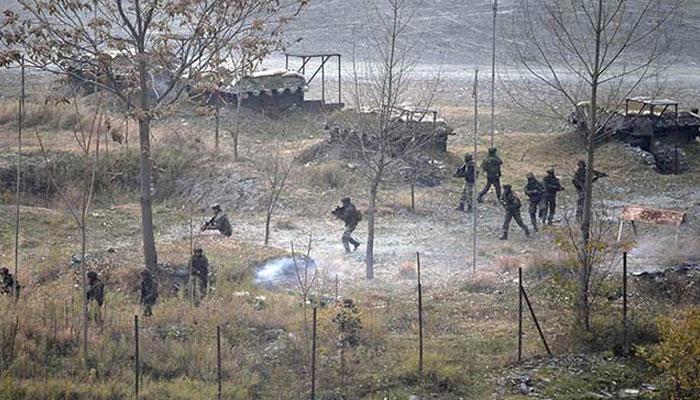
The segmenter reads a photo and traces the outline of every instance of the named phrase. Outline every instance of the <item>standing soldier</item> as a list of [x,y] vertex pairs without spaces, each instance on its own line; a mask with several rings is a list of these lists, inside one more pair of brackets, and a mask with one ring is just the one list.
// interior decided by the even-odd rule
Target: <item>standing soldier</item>
[[503,187],[504,191],[500,201],[505,210],[505,217],[503,227],[503,235],[499,238],[502,240],[507,240],[510,223],[512,219],[515,219],[516,223],[520,226],[529,238],[530,233],[527,227],[523,222],[520,213],[521,203],[518,197],[512,192],[511,185],[504,185]]
[[148,269],[144,269],[141,273],[142,278],[140,294],[140,301],[143,307],[144,316],[152,316],[152,308],[156,303],[158,296],[158,288],[157,283],[151,273]]
[[211,207],[215,214],[203,227],[202,225],[201,231],[210,230],[218,230],[223,236],[230,237],[232,234],[232,228],[229,220],[226,214],[222,210],[220,204],[216,203]]
[[464,157],[464,164],[460,166],[454,175],[455,178],[464,178],[464,187],[460,199],[459,205],[457,208],[458,211],[465,211],[465,202],[467,206],[466,212],[471,212],[473,207],[472,200],[472,194],[474,189],[476,174],[474,162],[471,154],[467,153]]
[[524,194],[528,197],[529,203],[528,211],[533,229],[534,232],[538,232],[537,219],[538,208],[542,207],[543,199],[545,195],[545,187],[535,177],[533,173],[527,173],[527,182],[524,188]]
[[191,272],[193,277],[199,282],[200,294],[201,298],[205,297],[207,293],[208,283],[209,265],[207,257],[203,254],[203,250],[200,248],[195,248],[189,262],[189,268]]
[[336,208],[332,213],[333,215],[342,220],[345,224],[345,229],[342,235],[342,242],[346,253],[350,252],[349,244],[353,244],[353,252],[359,247],[360,243],[352,237],[352,234],[356,228],[362,217],[360,213],[352,202],[350,198],[346,197],[341,200],[342,205]]
[[97,273],[94,271],[90,271],[87,273],[88,283],[87,292],[86,294],[88,302],[92,303],[93,300],[97,304],[97,308],[95,318],[98,323],[102,323],[101,313],[102,307],[104,303],[104,286],[103,282],[99,279]]
[[[578,221],[581,221],[583,214],[583,208],[585,200],[585,185],[587,173],[586,172],[587,169],[585,161],[579,159],[578,163],[578,167],[572,180],[572,182],[577,191],[577,200],[576,217]],[[605,173],[594,170],[593,173],[593,182],[597,181],[599,178],[609,176]]]
[[500,183],[502,160],[497,155],[497,148],[489,148],[487,157],[482,161],[481,166],[482,170],[486,173],[487,181],[486,185],[479,194],[477,201],[480,203],[483,201],[483,197],[490,189],[493,184],[498,199],[501,200],[501,187]]
[[544,203],[540,211],[540,217],[543,225],[546,223],[551,226],[553,222],[553,218],[556,210],[556,197],[558,192],[566,190],[561,184],[559,179],[555,174],[555,169],[549,169],[546,176],[544,177],[543,182],[545,189]]
[[21,287],[19,283],[6,267],[2,267],[0,270],[0,293],[6,295],[12,295],[14,291],[16,299],[19,299],[20,291]]

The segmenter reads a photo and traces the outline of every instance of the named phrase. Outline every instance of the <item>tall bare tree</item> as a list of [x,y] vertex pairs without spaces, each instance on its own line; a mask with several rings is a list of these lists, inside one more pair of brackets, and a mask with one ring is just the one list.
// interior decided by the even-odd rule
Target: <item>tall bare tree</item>
[[656,73],[669,49],[673,48],[673,21],[681,0],[664,1],[660,0],[523,0],[516,5],[512,23],[512,50],[515,59],[524,71],[519,78],[521,92],[514,93],[527,98],[531,107],[541,114],[565,119],[573,109],[585,123],[578,125],[585,143],[587,171],[584,189],[585,197],[579,237],[579,296],[577,310],[577,322],[583,329],[590,330],[590,288],[595,256],[591,243],[592,201],[596,143],[611,114],[602,110],[619,108],[621,104],[643,81]]
[[68,209],[80,233],[80,266],[82,297],[82,348],[85,365],[88,366],[88,312],[86,260],[88,236],[88,216],[93,197],[98,166],[100,134],[103,130],[105,135],[109,135],[105,127],[105,116],[99,102],[90,120],[90,126],[84,126],[81,112],[76,98],[73,102],[76,122],[73,128],[73,137],[80,151],[82,175],[71,183],[77,187],[63,187],[57,182],[53,172],[52,165],[47,151],[38,132],[35,133],[47,168],[50,182],[61,200]]
[[265,196],[265,226],[264,245],[268,245],[270,236],[271,220],[278,203],[279,198],[286,186],[291,172],[296,163],[296,155],[293,150],[290,154],[283,151],[283,144],[279,138],[276,138],[272,141],[275,148],[271,158],[270,154],[266,154],[262,164],[262,171],[267,184]]
[[353,96],[354,112],[345,112],[337,118],[337,129],[347,151],[360,161],[359,170],[368,182],[368,201],[367,220],[368,232],[366,252],[366,277],[371,280],[374,276],[374,247],[377,200],[381,185],[395,166],[430,143],[435,133],[417,132],[415,123],[426,117],[434,92],[434,87],[427,91],[425,96],[415,99],[417,104],[410,111],[401,108],[410,98],[409,90],[413,83],[409,80],[416,63],[415,43],[411,38],[416,8],[407,0],[376,0],[372,4],[377,27],[371,31],[368,40],[371,45],[372,58],[359,67],[353,57],[354,92]]
[[16,59],[18,51],[22,53],[28,65],[65,76],[112,93],[138,122],[140,153],[140,198],[145,266],[154,270],[157,266],[152,207],[151,123],[164,108],[174,103],[185,89],[187,78],[207,69],[215,69],[221,60],[216,54],[228,54],[227,49],[245,40],[255,44],[253,57],[264,57],[278,42],[281,27],[306,4],[306,0],[76,0],[18,0],[21,12],[6,10],[0,34],[4,50],[0,51],[0,66]]

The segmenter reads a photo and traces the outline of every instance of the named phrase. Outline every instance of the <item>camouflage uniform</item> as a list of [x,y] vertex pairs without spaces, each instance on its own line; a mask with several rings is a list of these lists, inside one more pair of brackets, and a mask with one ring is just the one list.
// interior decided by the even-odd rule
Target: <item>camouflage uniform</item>
[[216,230],[220,232],[223,236],[230,237],[232,234],[232,228],[229,220],[226,214],[222,210],[219,204],[215,204],[212,209],[215,213],[213,217],[201,228],[201,231],[210,230]]
[[143,312],[145,316],[152,316],[152,308],[156,303],[158,296],[158,287],[157,283],[149,270],[143,270],[141,273],[142,278],[140,294],[140,301],[143,306]]
[[207,293],[208,283],[209,265],[207,257],[203,254],[203,250],[200,248],[195,249],[189,261],[189,267],[193,277],[199,282],[200,294],[202,298],[206,296]]
[[504,193],[500,200],[501,203],[505,210],[505,215],[503,227],[503,234],[500,239],[503,240],[508,240],[508,233],[511,220],[515,219],[516,223],[525,231],[526,237],[530,235],[528,228],[523,222],[520,213],[521,203],[519,199],[511,189],[511,185],[503,185]]
[[541,208],[543,204],[543,200],[545,196],[545,188],[535,177],[533,173],[528,173],[527,178],[527,182],[524,188],[524,194],[528,197],[529,203],[528,211],[534,232],[538,232],[537,217],[538,208]]
[[3,267],[4,268],[0,268],[0,293],[6,295],[12,295],[14,291],[16,297],[18,300],[20,293],[21,287],[19,283],[9,271],[8,269]]
[[101,314],[101,310],[104,303],[104,286],[103,282],[99,279],[97,273],[94,271],[89,271],[87,274],[88,281],[87,292],[86,294],[88,302],[92,303],[93,300],[97,305],[97,309],[95,314],[95,318],[98,323],[102,322]]
[[350,252],[349,243],[354,246],[353,251],[357,249],[360,243],[351,236],[361,219],[361,215],[349,198],[342,198],[342,206],[337,207],[332,213],[338,218],[345,222],[345,229],[342,235],[341,240],[346,253]]
[[471,154],[465,154],[464,160],[464,164],[458,169],[454,175],[455,178],[464,178],[464,187],[460,199],[459,205],[457,208],[458,211],[465,211],[465,203],[467,206],[467,212],[471,212],[473,207],[472,196],[475,184],[476,174],[474,162]]
[[546,176],[544,177],[543,182],[545,189],[544,203],[540,211],[540,217],[543,224],[546,222],[548,225],[552,225],[553,219],[556,209],[556,197],[558,192],[566,189],[562,186],[558,177],[556,177],[554,169],[549,169]]
[[[587,169],[585,161],[581,160],[578,163],[578,167],[572,180],[572,182],[577,191],[577,200],[576,217],[578,221],[581,221],[583,214],[583,208],[585,201],[585,183],[587,174],[585,169]],[[594,170],[593,173],[593,182],[597,181],[599,178],[607,176],[608,174]]]
[[496,155],[497,149],[495,148],[489,148],[487,157],[482,161],[481,166],[482,170],[485,172],[487,179],[486,185],[480,193],[477,200],[482,203],[483,197],[490,189],[494,185],[497,197],[500,201],[501,195],[501,188],[500,181],[502,160]]

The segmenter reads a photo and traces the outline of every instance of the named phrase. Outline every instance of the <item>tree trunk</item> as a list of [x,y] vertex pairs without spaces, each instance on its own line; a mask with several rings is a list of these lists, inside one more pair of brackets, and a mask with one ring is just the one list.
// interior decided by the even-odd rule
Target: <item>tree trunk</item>
[[218,153],[219,147],[219,143],[220,121],[220,95],[217,87],[216,103],[215,114],[215,149]]
[[271,221],[272,211],[271,207],[268,207],[268,209],[266,213],[265,230],[265,234],[264,245],[267,246],[269,242],[270,232],[270,227]]
[[150,124],[151,120],[148,93],[149,93],[147,68],[143,48],[143,42],[140,46],[141,59],[138,64],[140,83],[140,109],[138,113],[140,148],[140,199],[142,226],[143,248],[145,267],[152,271],[157,271],[157,256],[155,244],[153,219],[152,210],[152,196],[151,192],[152,178],[152,168],[150,134]]
[[233,135],[233,153],[234,161],[238,161],[239,155],[239,147],[240,115],[241,101],[240,96],[237,96],[236,114],[235,127]]
[[374,243],[375,231],[376,201],[381,174],[381,171],[376,173],[371,186],[369,196],[369,203],[367,215],[368,231],[367,235],[366,258],[366,279],[373,279],[374,275]]
[[603,0],[598,0],[598,7],[596,19],[595,56],[592,74],[591,85],[590,118],[588,122],[587,147],[586,178],[584,188],[584,201],[581,228],[582,249],[580,279],[580,295],[578,309],[578,324],[588,332],[591,328],[590,320],[591,316],[590,298],[589,294],[593,263],[589,246],[592,217],[592,196],[594,168],[595,142],[598,125],[597,115],[598,91],[600,76],[600,61],[603,15]]
[[82,338],[82,348],[85,366],[86,370],[89,366],[88,347],[88,310],[87,287],[86,254],[86,245],[87,237],[86,233],[87,229],[86,222],[86,209],[83,209],[81,219],[81,260],[80,269],[82,284],[83,304],[82,323],[83,321]]
[[140,198],[144,260],[146,268],[155,271],[157,268],[157,255],[155,246],[151,191],[152,177],[152,170],[150,136],[150,120],[147,116],[143,116],[139,120],[140,154]]

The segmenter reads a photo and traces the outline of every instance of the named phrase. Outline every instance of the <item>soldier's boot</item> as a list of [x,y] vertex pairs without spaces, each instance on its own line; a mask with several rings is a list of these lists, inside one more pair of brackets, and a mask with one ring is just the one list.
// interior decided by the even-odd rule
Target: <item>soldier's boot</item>
[[462,211],[463,213],[464,209],[464,202],[460,202],[457,208],[456,207],[456,211]]
[[538,232],[537,219],[535,214],[531,214],[530,216],[531,222],[533,226],[533,230],[534,232]]
[[503,240],[508,240],[508,231],[506,230],[504,230],[501,237],[498,239]]
[[353,246],[353,251],[356,251],[358,247],[359,247],[361,243],[353,239],[351,239],[351,243]]
[[553,216],[551,215],[548,216],[547,225],[552,226],[553,224]]

